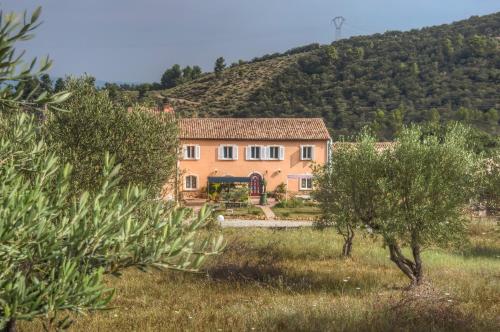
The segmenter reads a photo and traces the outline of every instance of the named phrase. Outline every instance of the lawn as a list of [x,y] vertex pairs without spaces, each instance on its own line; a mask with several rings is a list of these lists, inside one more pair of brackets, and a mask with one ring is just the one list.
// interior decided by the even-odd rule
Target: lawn
[[314,206],[301,206],[299,207],[273,207],[272,209],[275,214],[278,218],[285,219],[310,220],[314,220],[318,216],[319,216],[321,211],[318,207]]
[[218,210],[214,211],[214,216],[221,214],[225,216],[226,218],[231,219],[265,219],[264,212],[259,208],[253,205],[249,205],[248,207],[230,208],[222,210]]
[[[108,277],[109,283],[118,289],[112,304],[113,310],[77,317],[74,331],[264,331],[340,331],[351,330],[370,331],[393,330],[415,331],[440,330],[498,330],[500,309],[500,231],[494,223],[486,224],[474,224],[469,227],[470,242],[464,241],[460,249],[435,249],[426,251],[424,255],[425,271],[434,289],[416,294],[404,291],[409,282],[390,261],[387,252],[378,240],[358,234],[355,239],[353,259],[340,259],[341,238],[332,230],[319,231],[309,228],[290,230],[252,229],[223,229],[228,244],[225,253],[209,261],[204,272],[196,275],[170,271],[151,271],[146,273],[130,269],[120,278]],[[21,323],[21,331],[40,331],[40,324],[35,323]],[[411,310],[401,304],[412,297]]]

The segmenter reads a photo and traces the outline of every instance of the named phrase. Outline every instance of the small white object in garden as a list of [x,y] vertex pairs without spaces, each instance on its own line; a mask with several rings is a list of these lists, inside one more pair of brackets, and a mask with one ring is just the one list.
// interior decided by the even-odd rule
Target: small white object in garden
[[361,288],[360,287],[356,287],[356,290],[360,290]]
[[194,318],[192,316],[188,316],[189,320],[190,319]]
[[445,295],[448,296],[451,294],[446,292]]
[[221,223],[222,222],[224,222],[224,216],[222,215],[218,215],[217,217],[217,221]]
[[348,279],[344,279],[343,282],[348,282]]
[[446,300],[449,302],[452,302],[452,300],[450,299]]

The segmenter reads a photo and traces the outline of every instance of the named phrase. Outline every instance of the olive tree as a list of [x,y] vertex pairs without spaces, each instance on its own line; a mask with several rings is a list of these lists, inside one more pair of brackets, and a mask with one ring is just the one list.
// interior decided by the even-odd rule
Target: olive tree
[[61,317],[62,312],[79,312],[106,308],[114,292],[103,283],[103,274],[117,275],[126,268],[133,267],[144,269],[151,266],[161,268],[188,271],[197,271],[206,256],[218,253],[224,245],[220,236],[202,238],[198,236],[198,230],[206,224],[210,212],[205,207],[195,217],[183,209],[174,209],[159,202],[148,200],[145,189],[130,185],[125,188],[119,188],[119,167],[109,155],[105,156],[99,190],[92,194],[84,191],[78,198],[71,194],[71,168],[68,164],[62,165],[54,153],[50,151],[44,141],[37,138],[35,121],[32,116],[21,113],[16,115],[0,117],[0,177],[2,181],[0,192],[0,328],[13,332],[17,320],[31,320],[38,317],[45,318],[46,329],[67,328],[71,322],[68,317]]
[[69,111],[67,112],[53,112],[46,118],[45,131],[48,142],[57,152],[64,162],[71,163],[74,168],[73,185],[76,190],[95,190],[98,186],[97,179],[102,170],[105,152],[111,152],[121,166],[121,180],[120,185],[125,187],[130,183],[149,187],[154,195],[159,195],[163,186],[175,176],[178,144],[178,131],[175,119],[171,114],[155,113],[139,106],[129,109],[112,101],[106,90],[97,90],[91,77],[69,78],[65,81],[65,87],[72,95],[59,106]]
[[321,215],[316,225],[320,227],[329,226],[334,226],[344,239],[341,255],[348,258],[351,254],[355,233],[355,229],[361,226],[372,224],[379,214],[380,201],[383,197],[381,189],[378,183],[383,174],[380,154],[376,151],[373,138],[365,132],[358,137],[356,143],[337,143],[332,150],[330,161],[327,165],[314,168],[315,190],[313,194],[321,209]]
[[[435,245],[439,246],[463,240],[465,225],[463,210],[472,196],[474,172],[476,164],[475,156],[468,147],[468,132],[466,128],[456,124],[448,127],[443,135],[423,135],[422,129],[417,126],[404,128],[398,137],[394,148],[385,152],[383,158],[385,171],[381,187],[385,194],[379,217],[372,226],[383,238],[389,250],[390,258],[411,281],[412,286],[421,284],[424,279],[422,252],[425,248]],[[405,245],[410,248],[410,255],[405,254],[402,249]]]
[[[17,42],[30,40],[33,36],[32,32],[39,26],[39,19],[41,12],[40,6],[29,16],[25,11],[23,15],[18,15],[14,13],[6,13],[0,12],[0,110],[3,113],[20,109],[41,115],[42,105],[50,109],[57,108],[57,104],[65,100],[69,94],[65,91],[61,91],[55,94],[50,95],[50,93],[42,90],[39,83],[31,87],[29,93],[25,94],[24,85],[32,82],[34,78],[43,75],[51,68],[52,62],[48,57],[42,58],[40,62],[35,58],[27,62],[23,57],[24,52],[17,52],[15,46]],[[36,82],[40,82],[37,78]]]
[[496,149],[491,155],[482,159],[480,165],[476,178],[476,185],[478,192],[478,199],[480,204],[484,205],[485,208],[495,215],[500,209],[500,149]]
[[[210,212],[204,207],[196,217],[184,209],[175,209],[158,201],[151,200],[147,190],[131,184],[123,185],[120,176],[120,167],[108,153],[103,153],[102,164],[94,174],[96,186],[92,192],[82,191],[77,195],[73,189],[72,167],[62,162],[55,152],[44,141],[41,128],[46,109],[57,110],[70,93],[62,91],[52,96],[45,92],[32,99],[29,95],[23,100],[22,88],[14,90],[13,83],[31,79],[50,68],[50,61],[45,60],[39,70],[34,70],[35,60],[23,67],[22,55],[15,52],[14,43],[29,38],[40,13],[39,9],[28,19],[26,13],[22,19],[13,14],[1,14],[0,27],[0,271],[0,330],[15,331],[17,321],[45,318],[45,329],[64,329],[72,322],[61,315],[68,311],[79,312],[105,308],[113,296],[113,290],[103,283],[104,274],[118,275],[128,267],[146,268],[151,267],[197,272],[206,256],[218,253],[223,245],[221,236],[201,236],[197,231],[206,224]],[[150,123],[159,121],[147,118]]]

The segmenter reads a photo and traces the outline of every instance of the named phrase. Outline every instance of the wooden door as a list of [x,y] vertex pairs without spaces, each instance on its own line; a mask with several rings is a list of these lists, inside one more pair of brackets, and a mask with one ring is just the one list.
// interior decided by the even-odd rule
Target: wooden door
[[250,194],[253,196],[257,196],[261,194],[262,186],[261,176],[258,174],[255,173],[250,176]]

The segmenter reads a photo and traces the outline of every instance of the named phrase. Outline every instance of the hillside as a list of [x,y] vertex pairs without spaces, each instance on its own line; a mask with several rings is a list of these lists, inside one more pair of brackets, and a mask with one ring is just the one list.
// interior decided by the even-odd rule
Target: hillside
[[500,98],[500,12],[486,16],[476,17],[454,23],[404,32],[394,31],[366,36],[357,36],[327,45],[315,47],[307,52],[269,55],[251,62],[226,69],[219,78],[212,74],[168,90],[150,92],[151,96],[162,99],[174,105],[178,112],[187,115],[208,116],[263,117],[278,116],[323,117],[335,136],[353,134],[366,125],[371,125],[381,138],[390,139],[402,124],[411,122],[459,120],[469,122],[482,130],[496,135],[500,134],[499,118]]

